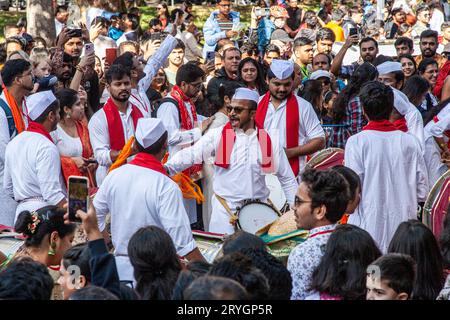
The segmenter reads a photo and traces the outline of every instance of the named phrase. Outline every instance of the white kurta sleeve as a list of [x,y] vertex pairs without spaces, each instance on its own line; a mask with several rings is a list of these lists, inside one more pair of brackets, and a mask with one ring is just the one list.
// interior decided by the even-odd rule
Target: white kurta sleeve
[[0,108],[0,176],[1,178],[3,167],[4,169],[6,147],[10,140],[9,129],[7,119],[3,109]]
[[418,159],[417,164],[418,162],[417,169],[417,194],[418,202],[425,202],[429,191],[432,186],[429,186],[428,179],[428,173],[426,165],[423,154],[423,149],[421,148],[417,155]]
[[279,149],[278,153],[278,157],[279,161],[278,163],[276,175],[279,180],[287,200],[290,206],[293,207],[294,203],[295,195],[297,191],[298,185],[297,181],[294,175],[292,170],[285,152],[283,149]]
[[100,165],[105,166],[110,166],[112,163],[110,156],[110,147],[109,132],[107,127],[107,123],[101,121],[101,115],[102,114],[98,113],[93,116],[89,122],[88,126],[91,144],[93,148],[95,158]]
[[10,171],[10,164],[9,164],[7,159],[5,157],[4,168],[3,179],[2,183],[3,183],[4,192],[12,198],[14,198],[14,194],[13,189],[12,179]]
[[93,202],[94,208],[95,208],[98,221],[99,230],[104,231],[106,224],[105,220],[107,215],[110,210],[109,209],[108,202],[109,204],[108,197],[108,191],[109,181],[111,176],[109,174],[105,179],[95,195]]
[[344,158],[345,166],[353,170],[359,176],[361,181],[361,185],[363,186],[364,176],[364,165],[357,143],[356,139],[353,138],[355,137],[350,137],[347,142],[345,149],[345,154]]
[[159,195],[158,205],[160,214],[159,215],[160,221],[166,232],[171,236],[178,254],[181,256],[185,256],[195,249],[197,246],[195,241],[193,238],[188,217],[183,202],[182,194],[178,186],[173,185],[166,191]]
[[325,133],[315,112],[312,105],[304,99],[298,99],[300,114],[300,128],[304,130],[304,133],[307,138],[307,141],[311,140],[315,138],[325,138]]
[[443,138],[444,136],[445,131],[446,131],[450,130],[450,113],[447,113],[444,117],[437,122],[432,124],[429,131],[430,131],[431,135],[438,138]]
[[422,117],[419,111],[410,103],[410,110],[406,113],[405,117],[406,123],[407,121],[408,133],[409,133],[415,136],[419,141],[422,150],[424,150],[425,143],[424,134],[424,126]]
[[202,134],[200,128],[195,128],[191,130],[187,130],[183,131],[180,129],[179,112],[176,106],[173,103],[167,102],[160,105],[157,112],[157,118],[161,119],[164,125],[168,132],[168,145],[171,146],[189,144],[199,140]]
[[208,133],[203,136],[192,146],[183,149],[176,153],[173,157],[169,159],[165,165],[169,171],[170,175],[173,175],[184,170],[188,168],[194,164],[200,164],[206,159],[212,156],[215,151],[216,145],[216,137],[219,129],[221,133],[221,128],[217,128],[209,131]]
[[177,44],[177,40],[169,34],[161,44],[160,48],[154,53],[152,57],[150,57],[144,69],[145,77],[138,82],[138,87],[140,92],[146,92],[150,86],[153,79],[158,71],[163,65],[167,59],[170,54]]
[[58,204],[61,200],[65,199],[65,195],[62,189],[60,177],[61,175],[61,167],[60,156],[56,146],[43,146],[38,152],[36,159],[36,172],[42,196],[46,202],[54,205]]

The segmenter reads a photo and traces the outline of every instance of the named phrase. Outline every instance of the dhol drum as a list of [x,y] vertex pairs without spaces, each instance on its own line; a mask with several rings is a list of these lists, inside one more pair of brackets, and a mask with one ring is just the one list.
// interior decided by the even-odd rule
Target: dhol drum
[[272,174],[269,174],[265,176],[266,185],[270,191],[270,193],[269,198],[274,206],[278,211],[282,213],[286,212],[289,208],[284,192],[282,189],[281,184],[276,176]]
[[450,170],[441,176],[430,191],[423,208],[422,222],[430,228],[435,236],[435,237],[439,239],[443,226],[443,222],[447,213],[449,203],[450,191]]
[[306,167],[308,169],[326,170],[335,166],[344,164],[344,150],[339,148],[329,148],[319,151],[313,155],[311,159],[307,162]]
[[238,208],[237,216],[238,216],[237,226],[244,231],[248,232],[252,234],[259,235],[265,232],[268,227],[275,221],[279,218],[279,214],[277,210],[269,204],[260,201],[250,200],[244,203],[242,207]]

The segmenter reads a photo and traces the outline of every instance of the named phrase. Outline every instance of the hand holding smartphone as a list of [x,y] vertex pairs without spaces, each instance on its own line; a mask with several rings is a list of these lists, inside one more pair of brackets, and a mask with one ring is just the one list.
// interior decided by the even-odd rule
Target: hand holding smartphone
[[106,57],[105,61],[109,64],[110,67],[112,65],[117,56],[117,49],[115,48],[106,48],[105,53],[106,51]]
[[69,176],[68,183],[68,189],[69,199],[68,204],[69,216],[69,220],[72,222],[81,223],[81,219],[76,217],[77,210],[81,210],[87,212],[88,208],[89,190],[89,182],[88,178],[80,176]]

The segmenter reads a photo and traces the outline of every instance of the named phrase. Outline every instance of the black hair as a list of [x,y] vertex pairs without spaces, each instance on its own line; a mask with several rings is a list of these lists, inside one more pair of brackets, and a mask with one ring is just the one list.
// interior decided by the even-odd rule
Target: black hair
[[63,13],[68,11],[68,6],[66,5],[58,5],[56,8],[55,12],[55,16],[59,13]]
[[344,214],[350,199],[349,185],[343,176],[337,172],[330,169],[322,171],[312,169],[310,170],[306,170],[302,175],[301,181],[308,187],[308,194],[311,199],[311,208],[314,209],[323,205],[326,207],[326,212],[325,216],[328,221],[335,223],[341,219]]
[[376,48],[378,49],[378,43],[374,38],[370,37],[365,37],[362,39],[361,40],[359,44],[360,49],[362,45],[362,44],[368,42],[372,42],[374,43]]
[[310,289],[333,296],[337,296],[345,300],[364,300],[366,296],[366,269],[373,261],[382,255],[376,244],[368,232],[356,226],[348,224],[343,225],[338,225],[331,235],[325,249],[325,252],[318,265],[313,272]]
[[59,112],[59,101],[57,100],[53,101],[40,116],[33,121],[41,124],[44,123],[51,111],[52,112],[56,113]]
[[398,38],[397,38],[394,44],[395,47],[402,45],[406,45],[409,49],[413,49],[414,45],[413,40],[407,37],[400,37]]
[[355,199],[355,198],[357,194],[357,188],[361,189],[361,182],[360,178],[356,172],[350,168],[343,165],[338,165],[331,168],[335,171],[342,175],[346,180],[348,182],[351,199]]
[[149,23],[149,28],[151,28],[155,26],[160,25],[162,26],[162,23],[159,18],[154,18],[150,20]]
[[219,85],[218,94],[218,98],[220,99],[215,99],[211,101],[214,108],[214,113],[221,109],[224,105],[226,101],[224,99],[226,95],[231,101],[231,99],[235,93],[236,89],[244,87],[244,85],[238,82],[234,81],[227,81],[222,83]]
[[388,252],[392,252],[406,254],[410,255],[415,261],[417,265],[417,272],[412,297],[415,300],[435,300],[444,284],[443,269],[443,262],[437,241],[430,229],[420,222],[416,220],[408,220],[399,225],[389,245]]
[[159,153],[163,148],[168,138],[168,133],[166,130],[163,135],[155,142],[150,146],[146,148],[145,148],[136,140],[135,139],[136,146],[139,152],[144,152],[148,154],[155,155]]
[[326,27],[319,29],[316,34],[316,42],[318,42],[322,40],[329,40],[333,42],[334,44],[336,37],[333,31],[330,29]]
[[241,249],[241,253],[250,259],[255,267],[262,271],[269,283],[270,290],[268,299],[273,300],[290,300],[292,289],[292,278],[290,273],[281,261],[265,250],[250,248]]
[[313,43],[314,42],[310,39],[306,37],[300,37],[296,39],[295,38],[293,45],[293,50],[297,49],[296,48],[308,45],[312,45]]
[[435,40],[437,44],[438,40],[438,32],[430,29],[426,29],[428,30],[424,30],[420,35],[420,41],[424,38],[429,38],[433,37]]
[[424,3],[420,3],[422,4],[417,5],[416,10],[416,16],[419,15],[420,12],[428,10],[429,11],[430,9],[428,5]]
[[225,239],[222,248],[224,255],[230,254],[232,253],[241,251],[245,249],[250,248],[262,250],[266,250],[266,245],[264,241],[259,237],[250,233],[246,232],[242,230],[239,230]]
[[398,294],[403,293],[407,293],[410,300],[414,288],[415,270],[415,262],[409,255],[396,253],[389,253],[382,256],[370,264],[367,271],[368,271],[367,276],[371,276],[370,270],[373,270],[373,267],[378,267],[380,274],[381,281],[386,281],[388,286]]
[[78,267],[80,271],[80,275],[84,276],[87,282],[90,283],[91,281],[91,273],[90,262],[91,256],[90,249],[87,243],[81,243],[72,247],[66,251],[62,259],[62,262],[66,271],[72,264]]
[[92,26],[99,24],[104,28],[108,28],[110,24],[109,21],[105,18],[100,16],[96,16],[91,23]]
[[173,241],[167,232],[155,226],[142,227],[134,233],[128,244],[128,253],[130,261],[134,269],[134,277],[137,283],[136,288],[137,292],[143,300],[166,300],[171,298],[173,289],[176,281],[181,270],[181,266],[178,257]]
[[[40,222],[33,222],[33,216],[37,217],[29,211],[22,211],[18,216],[15,225],[15,231],[26,236],[25,245],[27,247],[36,247],[40,246],[45,236],[49,235],[53,232],[56,231],[61,239],[68,235],[74,233],[75,229],[75,224],[65,224],[63,216],[67,211],[54,206],[47,206],[32,212],[36,214]],[[33,225],[36,227],[29,227]]]
[[31,64],[27,61],[22,59],[16,59],[14,60],[10,60],[5,63],[1,71],[1,77],[4,85],[7,87],[11,86],[15,78],[21,75],[26,71],[31,68]]
[[333,90],[330,90],[328,91],[324,94],[323,99],[324,103],[327,103],[332,99],[333,95],[338,95],[338,92]]
[[320,53],[316,54],[313,58],[313,62],[315,58],[321,55],[327,56],[326,57],[328,61],[328,63],[331,67],[332,59],[330,56],[330,55],[323,53]]
[[257,72],[257,76],[255,80],[255,83],[257,87],[258,91],[260,95],[265,93],[268,89],[267,84],[264,79],[264,77],[262,69],[259,63],[254,59],[250,57],[248,57],[241,60],[238,67],[238,81],[245,83],[243,79],[242,78],[242,70],[245,64],[247,63],[251,63],[256,68]]
[[139,26],[139,17],[137,15],[130,13],[128,13],[123,16],[126,16],[126,19],[130,20],[132,24],[131,28],[134,30],[136,30]]
[[[258,49],[256,45],[252,43],[248,42],[246,42],[240,47],[240,51],[243,52],[247,52],[245,53],[249,54],[249,52],[254,52],[252,53],[256,54],[258,53]],[[250,55],[252,55],[251,53]]]
[[80,301],[85,300],[119,300],[119,298],[109,291],[101,287],[100,287],[92,285],[85,287],[75,291],[70,297],[69,300],[76,300]]
[[67,107],[71,109],[78,99],[78,92],[72,89],[68,88],[62,88],[55,92],[55,96],[59,102],[60,110],[60,118],[64,118],[65,114],[64,107]]
[[236,252],[234,253],[228,254],[217,260],[213,264],[208,274],[209,275],[226,277],[234,280],[240,283],[246,290],[251,300],[265,300],[268,298],[270,290],[268,280],[260,270],[254,267],[251,260],[240,252]]
[[403,8],[401,7],[395,7],[397,8],[393,8],[390,12],[390,15],[393,16],[394,16],[398,13],[403,11]]
[[2,43],[0,43],[0,65],[5,63],[7,58],[6,43],[4,42]]
[[177,12],[180,18],[181,17],[184,15],[184,11],[178,8],[174,8],[176,9],[173,9],[170,13],[169,19],[171,23],[174,23],[176,18]]
[[360,90],[363,85],[370,81],[377,79],[378,75],[378,71],[371,63],[365,62],[356,69],[353,73],[349,80],[348,84],[339,94],[333,105],[333,112],[335,116],[335,122],[339,123],[345,118],[346,114],[346,110],[347,106],[351,99],[358,95]]
[[185,45],[183,41],[177,38],[176,39],[177,42],[175,47],[173,48],[176,49],[183,49],[181,50],[185,51]]
[[137,7],[131,7],[128,11],[129,14],[133,14],[139,17],[139,16],[141,12],[139,8]]
[[440,247],[443,260],[443,265],[445,269],[450,269],[450,207],[449,205],[446,215],[444,219],[443,226],[439,240]]
[[172,296],[172,300],[184,300],[184,292],[187,287],[196,279],[207,274],[209,271],[211,266],[209,263],[201,261],[192,261],[187,264],[186,269],[181,271],[175,284]]
[[[427,80],[418,75],[414,75],[407,79],[402,90],[403,93],[408,97],[409,101],[417,106],[422,103],[422,98],[423,94],[429,91],[430,85]],[[429,112],[432,112],[438,108],[436,107]],[[427,121],[424,121],[424,125],[426,125]]]
[[279,56],[280,54],[281,56],[281,51],[280,51],[279,47],[273,44],[269,44],[266,48],[265,53],[268,54],[270,52],[277,52]]
[[6,269],[0,272],[0,300],[50,300],[54,284],[53,278],[50,276],[47,266],[33,260],[29,257],[19,257],[11,262]]
[[135,55],[134,53],[130,52],[125,52],[119,56],[114,60],[112,65],[120,65],[122,66],[131,72],[131,71],[133,68],[133,59]]
[[320,113],[321,105],[319,105],[319,101],[317,101],[321,98],[322,94],[322,83],[320,80],[314,79],[313,80],[309,79],[304,82],[299,93],[299,96],[311,103],[317,115],[318,114]]
[[423,74],[426,70],[429,65],[434,65],[438,66],[438,63],[432,58],[424,58],[419,64],[417,68],[419,74]]
[[248,300],[248,295],[244,287],[235,280],[224,277],[207,275],[209,276],[203,276],[193,281],[183,293],[185,300]]
[[106,79],[106,83],[111,84],[113,80],[120,80],[127,76],[131,79],[131,74],[129,69],[120,64],[115,64],[113,62],[113,64],[108,70],[105,75]]
[[366,115],[371,121],[376,120],[388,120],[393,109],[394,97],[393,90],[388,86],[380,82],[376,81],[372,81],[365,84],[361,89],[359,95],[362,107]]
[[200,78],[203,78],[205,75],[205,71],[198,66],[194,64],[188,63],[189,64],[182,65],[178,70],[176,76],[176,83],[179,87],[180,86],[182,82],[190,83],[194,82]]
[[416,62],[414,58],[411,54],[403,54],[398,57],[398,61],[400,62],[402,58],[406,58],[410,60],[412,62],[413,62],[415,70],[417,71],[417,66]]

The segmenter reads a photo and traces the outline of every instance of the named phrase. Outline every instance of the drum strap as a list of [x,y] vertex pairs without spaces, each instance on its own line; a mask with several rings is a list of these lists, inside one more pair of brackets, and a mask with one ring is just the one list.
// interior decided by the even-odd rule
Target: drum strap
[[236,229],[236,224],[238,220],[238,217],[235,212],[234,214],[231,210],[224,198],[220,197],[219,195],[215,194],[215,195],[218,200],[222,205],[230,216],[230,221],[229,219],[230,224],[234,226]]

